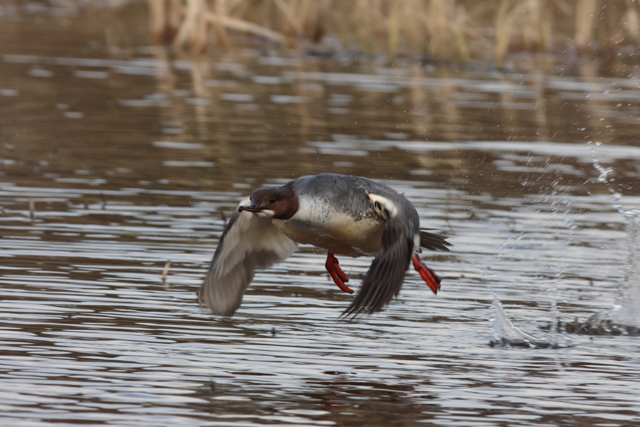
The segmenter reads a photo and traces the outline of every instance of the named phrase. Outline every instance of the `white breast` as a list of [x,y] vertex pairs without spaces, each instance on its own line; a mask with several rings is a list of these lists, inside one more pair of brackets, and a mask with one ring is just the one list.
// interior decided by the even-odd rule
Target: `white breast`
[[356,221],[352,216],[334,209],[329,205],[320,200],[302,196],[300,197],[298,212],[289,220],[274,220],[274,225],[289,238],[299,243],[310,244],[341,255],[356,256],[376,254],[381,248],[381,240],[385,222],[376,217],[364,218]]

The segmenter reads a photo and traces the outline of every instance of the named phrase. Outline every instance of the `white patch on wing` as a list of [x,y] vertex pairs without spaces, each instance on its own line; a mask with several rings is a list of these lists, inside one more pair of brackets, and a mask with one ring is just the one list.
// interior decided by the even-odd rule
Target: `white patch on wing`
[[396,206],[392,201],[385,197],[379,195],[368,193],[368,197],[372,202],[374,206],[374,210],[383,218],[387,220],[397,215],[398,210]]

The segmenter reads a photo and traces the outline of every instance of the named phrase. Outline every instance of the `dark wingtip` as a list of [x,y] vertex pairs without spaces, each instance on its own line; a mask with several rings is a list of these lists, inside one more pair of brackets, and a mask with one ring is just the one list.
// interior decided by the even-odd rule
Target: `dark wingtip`
[[375,313],[382,311],[382,309],[374,310],[376,311],[371,310],[367,310],[367,306],[360,306],[352,304],[338,316],[338,320],[350,322],[355,320],[360,317],[369,316]]
[[361,298],[355,298],[349,306],[340,314],[339,319],[346,321],[352,321],[359,317],[364,316],[369,316],[377,312],[381,311],[382,307],[376,309],[372,309],[372,307],[362,304]]

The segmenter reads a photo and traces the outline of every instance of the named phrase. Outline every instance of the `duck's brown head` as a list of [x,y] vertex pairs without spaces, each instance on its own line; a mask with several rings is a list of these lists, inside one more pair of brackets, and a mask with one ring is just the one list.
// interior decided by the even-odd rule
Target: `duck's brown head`
[[255,190],[253,192],[250,199],[250,204],[239,206],[239,212],[245,211],[254,213],[260,217],[286,220],[291,218],[297,212],[299,205],[298,197],[293,190],[290,183],[283,186],[277,187],[267,187]]

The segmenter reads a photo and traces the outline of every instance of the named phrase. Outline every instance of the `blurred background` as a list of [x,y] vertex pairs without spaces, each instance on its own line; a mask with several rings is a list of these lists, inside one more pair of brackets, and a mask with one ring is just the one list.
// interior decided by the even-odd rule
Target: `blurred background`
[[[639,389],[640,267],[640,99],[638,55],[640,5],[630,0],[387,0],[228,0],[224,1],[6,0],[0,3],[0,417],[3,425],[337,425],[630,426],[640,424]],[[452,253],[422,253],[423,260],[443,278],[441,293],[434,297],[414,271],[408,272],[401,295],[383,313],[348,323],[336,319],[353,297],[339,291],[325,273],[325,254],[305,245],[284,263],[257,274],[234,318],[217,318],[198,308],[195,296],[231,210],[252,189],[326,171],[379,179],[405,194],[417,207],[422,225],[450,237]],[[340,262],[356,290],[371,260],[342,258]]]

